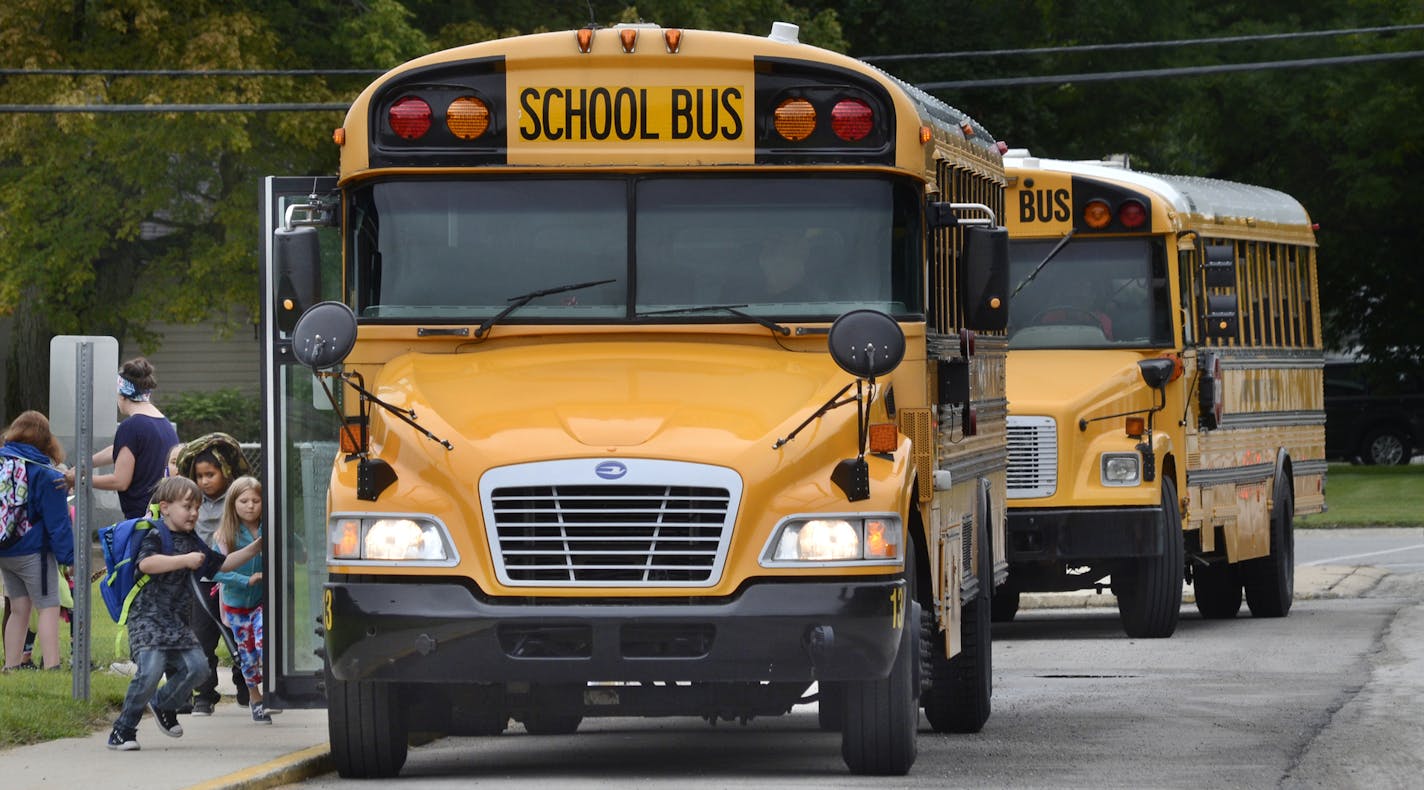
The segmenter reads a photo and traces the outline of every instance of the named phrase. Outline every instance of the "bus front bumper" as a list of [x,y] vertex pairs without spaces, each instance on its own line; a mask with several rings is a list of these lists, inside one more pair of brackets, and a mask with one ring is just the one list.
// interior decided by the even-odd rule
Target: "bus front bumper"
[[1098,560],[1160,556],[1165,548],[1165,524],[1161,507],[1124,507],[1119,508],[1026,509],[1010,510],[1007,517],[1007,559],[1011,562]]
[[732,598],[671,604],[636,600],[541,599],[534,604],[482,600],[461,584],[327,583],[324,645],[332,674],[338,679],[436,683],[480,682],[677,681],[794,681],[863,679],[888,675],[899,646],[906,599],[904,580],[754,583]]

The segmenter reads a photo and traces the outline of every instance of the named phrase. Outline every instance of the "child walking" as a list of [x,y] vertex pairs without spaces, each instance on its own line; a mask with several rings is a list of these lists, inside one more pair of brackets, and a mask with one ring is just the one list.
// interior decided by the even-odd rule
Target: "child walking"
[[[262,556],[259,552],[239,567],[216,574],[212,579],[220,584],[221,619],[234,636],[237,649],[237,661],[248,691],[253,722],[270,725],[271,719],[265,707],[261,690],[262,680],[264,633]],[[261,483],[253,476],[242,476],[233,481],[228,489],[221,521],[216,533],[216,549],[230,555],[260,541],[263,504]]]
[[[108,740],[108,748],[123,751],[139,750],[135,729],[145,709],[151,710],[161,730],[171,737],[181,737],[183,731],[175,710],[187,702],[193,690],[208,674],[208,666],[188,620],[191,612],[188,574],[207,576],[242,566],[261,550],[261,537],[227,557],[206,545],[194,534],[201,497],[197,484],[185,477],[170,477],[160,480],[153,497],[162,524],[171,534],[171,553],[165,553],[159,529],[148,530],[138,551],[138,569],[151,577],[132,602],[128,618],[129,639],[136,673],[128,688],[123,707]],[[166,670],[169,682],[158,687]]]
[[[223,514],[230,484],[238,477],[251,474],[251,468],[236,439],[226,433],[214,432],[200,437],[183,445],[174,463],[177,473],[194,480],[202,493],[196,533],[205,544],[212,546]],[[211,716],[221,699],[218,689],[218,661],[215,648],[223,636],[219,622],[220,615],[215,584],[200,577],[197,581],[190,622],[209,667],[209,677],[196,688],[191,705],[192,716]],[[239,704],[246,707],[249,701],[247,687],[236,664],[232,669],[232,678],[237,690],[236,696]]]

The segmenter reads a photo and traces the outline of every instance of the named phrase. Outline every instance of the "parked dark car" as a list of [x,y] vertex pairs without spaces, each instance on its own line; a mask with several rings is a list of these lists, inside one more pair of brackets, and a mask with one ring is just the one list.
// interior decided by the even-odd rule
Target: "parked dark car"
[[1424,382],[1418,372],[1403,372],[1397,369],[1358,361],[1326,361],[1324,375],[1324,392],[1326,419],[1326,456],[1370,464],[1407,464],[1413,455],[1424,451]]

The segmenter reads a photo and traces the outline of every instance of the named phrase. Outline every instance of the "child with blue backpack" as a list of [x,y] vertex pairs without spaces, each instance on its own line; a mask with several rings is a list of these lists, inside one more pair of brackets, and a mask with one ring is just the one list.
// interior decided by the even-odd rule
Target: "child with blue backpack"
[[[189,700],[194,688],[208,675],[208,665],[189,622],[189,574],[205,577],[240,567],[261,551],[261,538],[226,556],[203,543],[195,533],[201,497],[197,484],[185,477],[166,477],[158,485],[153,496],[159,518],[143,538],[138,553],[138,570],[149,577],[138,591],[126,616],[132,657],[137,669],[107,743],[109,749],[125,751],[139,750],[135,729],[145,709],[152,712],[161,730],[172,738],[184,734],[175,711]],[[158,687],[167,669],[168,683]]]

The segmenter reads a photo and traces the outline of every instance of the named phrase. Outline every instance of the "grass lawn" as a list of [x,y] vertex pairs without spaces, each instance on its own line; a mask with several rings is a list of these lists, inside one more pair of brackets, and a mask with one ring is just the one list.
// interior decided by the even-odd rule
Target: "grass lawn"
[[[62,738],[84,736],[96,730],[108,728],[120,709],[130,678],[109,671],[110,663],[130,660],[126,638],[116,648],[115,639],[120,627],[110,619],[96,587],[91,590],[90,661],[96,668],[90,675],[90,699],[86,702],[73,699],[73,682],[68,658],[64,661],[65,671],[14,671],[0,675],[0,749]],[[61,652],[67,657],[72,654],[68,624],[61,622]],[[217,652],[221,664],[230,664],[225,646],[220,643]],[[36,644],[35,663],[43,664]]]
[[1424,465],[1378,466],[1330,464],[1326,481],[1326,501],[1328,509],[1325,513],[1297,517],[1296,526],[1302,528],[1360,527],[1379,526],[1424,526]]

